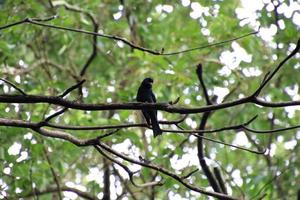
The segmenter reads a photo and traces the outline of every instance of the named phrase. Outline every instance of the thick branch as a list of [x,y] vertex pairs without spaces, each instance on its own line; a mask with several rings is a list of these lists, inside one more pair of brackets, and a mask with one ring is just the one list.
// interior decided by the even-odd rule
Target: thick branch
[[[204,133],[200,133],[198,138],[197,141],[197,151],[198,151],[197,155],[202,169],[210,185],[211,185],[215,192],[222,192],[214,176],[206,163],[204,156],[203,134]],[[206,87],[203,79],[202,66],[201,64],[198,64],[196,71],[198,78],[198,79],[203,90],[203,91],[207,105],[211,105],[212,104],[210,99],[208,95],[207,89]],[[200,130],[205,130],[205,127],[208,119],[210,115],[211,111],[206,111],[208,112],[204,112],[200,122],[199,129]]]
[[220,171],[217,167],[214,167],[214,174],[219,184],[220,188],[221,188],[223,193],[226,194],[227,194],[227,190],[223,179]]
[[62,106],[68,108],[79,110],[88,110],[92,111],[109,110],[131,110],[152,109],[164,111],[171,113],[187,114],[191,114],[200,113],[228,108],[248,103],[254,103],[266,107],[283,107],[300,105],[300,101],[281,102],[275,103],[266,102],[252,97],[247,97],[240,99],[234,101],[211,105],[195,108],[191,108],[175,106],[171,105],[167,103],[145,103],[135,102],[125,103],[89,104],[71,101],[54,96],[47,96],[29,95],[25,96],[21,95],[0,95],[0,103],[21,103],[28,104],[43,103],[47,103]]

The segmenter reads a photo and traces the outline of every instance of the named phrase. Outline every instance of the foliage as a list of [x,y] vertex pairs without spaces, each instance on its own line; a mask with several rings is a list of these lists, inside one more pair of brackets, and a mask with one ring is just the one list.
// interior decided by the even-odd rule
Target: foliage
[[[123,37],[135,44],[157,51],[174,52],[238,37],[261,28],[259,33],[230,43],[189,52],[166,56],[155,55],[134,49],[120,41],[97,37],[97,54],[82,78],[80,72],[93,51],[93,36],[89,35],[38,26],[26,23],[1,30],[0,35],[0,55],[1,77],[11,81],[28,94],[53,96],[61,94],[68,88],[84,78],[82,102],[87,103],[133,102],[140,83],[144,77],[152,76],[154,80],[154,91],[159,102],[168,102],[180,97],[180,101],[175,105],[185,107],[199,107],[207,105],[195,71],[198,63],[202,63],[204,80],[210,97],[217,96],[217,103],[234,100],[250,95],[258,88],[266,73],[273,70],[293,49],[299,36],[299,28],[294,19],[299,11],[295,11],[293,15],[287,16],[280,11],[280,5],[300,4],[292,1],[259,1],[262,7],[252,13],[257,17],[254,23],[246,23],[251,18],[240,19],[237,10],[242,8],[243,4],[237,0],[223,1],[200,1],[183,7],[184,1],[123,1],[94,1],[64,0],[46,1],[0,1],[0,27],[27,18],[43,18],[58,14],[57,18],[47,22],[53,25],[93,31],[93,23],[87,13],[91,14],[99,25],[98,32]],[[102,198],[104,194],[103,174],[107,167],[105,159],[94,149],[89,147],[78,147],[68,142],[58,139],[44,137],[29,129],[0,126],[0,197],[22,197],[33,193],[33,188],[42,191],[50,187],[56,186],[55,173],[61,185],[80,189],[93,196]],[[248,199],[266,194],[266,199],[290,199],[296,197],[299,181],[299,153],[299,132],[294,129],[273,134],[256,134],[245,131],[232,130],[204,135],[211,138],[255,150],[268,149],[264,155],[258,155],[205,140],[205,155],[210,168],[218,167],[223,175],[229,194],[235,197]],[[121,130],[103,141],[114,149],[136,159],[140,156],[179,175],[184,175],[200,167],[197,155],[197,141],[194,137],[176,133],[167,133],[154,140],[150,131],[142,127]],[[153,170],[124,162],[132,171],[141,170],[139,174],[134,176],[135,182],[140,183],[163,179],[164,184],[160,186],[141,188],[133,186],[124,170],[114,163],[109,162],[112,200],[123,194],[123,199],[150,199],[153,195],[158,199],[207,199],[205,195],[193,192],[181,185],[175,180]],[[213,112],[207,123],[207,129],[215,129],[244,123],[256,115],[259,117],[248,127],[259,130],[275,129],[298,125],[300,113],[295,107],[275,108],[260,107],[254,104],[244,104],[239,106]],[[71,109],[51,121],[57,124],[88,126],[121,124],[125,123],[142,122],[138,111],[127,110],[87,111]],[[299,80],[296,75],[300,65],[299,54],[289,60],[260,94],[260,98],[273,102],[299,100]],[[58,105],[38,104],[13,104],[1,103],[0,118],[21,119],[26,121],[39,122],[59,109]],[[211,189],[202,168],[187,180],[193,184],[206,189]],[[185,129],[190,130],[199,127],[202,113],[189,115],[181,125]],[[109,132],[109,130],[75,131],[67,131],[78,138],[89,138]],[[0,86],[0,94],[19,94],[13,87],[1,81]],[[177,114],[158,111],[164,120],[175,120],[183,117]],[[78,90],[75,90],[65,98],[69,100],[80,100]],[[271,36],[271,40],[266,41],[264,31],[276,28],[277,32]],[[55,198],[56,193],[45,194],[39,199],[48,199]],[[192,13],[198,8],[204,12],[195,17]],[[11,151],[14,145],[17,150],[17,144],[21,145],[15,156]],[[174,126],[160,125],[171,130]]]

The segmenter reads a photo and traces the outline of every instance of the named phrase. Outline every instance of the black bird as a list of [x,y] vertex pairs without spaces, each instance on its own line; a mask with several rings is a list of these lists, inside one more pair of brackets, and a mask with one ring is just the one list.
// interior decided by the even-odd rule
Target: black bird
[[[145,78],[142,82],[138,90],[136,99],[137,99],[138,102],[145,102],[152,103],[156,103],[156,98],[152,90],[153,79],[151,78]],[[154,136],[155,137],[162,134],[162,131],[159,126],[157,119],[157,112],[156,110],[142,109],[142,112],[145,118],[148,125],[152,125]]]

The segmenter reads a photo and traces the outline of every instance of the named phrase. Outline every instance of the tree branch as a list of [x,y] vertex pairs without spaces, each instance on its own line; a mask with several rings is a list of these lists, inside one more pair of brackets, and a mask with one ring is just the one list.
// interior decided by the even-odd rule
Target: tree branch
[[[92,196],[88,193],[77,189],[65,186],[60,187],[61,191],[65,191],[72,192],[85,199],[92,200],[99,199],[96,197]],[[50,187],[42,191],[35,190],[37,191],[33,192],[32,192],[23,196],[18,196],[18,198],[25,198],[30,197],[36,194],[38,196],[47,194],[51,193],[55,193],[59,190],[58,189],[57,187]]]
[[[20,120],[10,119],[0,118],[0,126],[8,126],[25,128],[29,128],[41,134],[42,135],[49,137],[58,138],[66,140],[78,146],[87,146],[92,145],[100,139],[107,137],[116,133],[119,129],[114,130],[114,131],[106,133],[91,139],[79,139],[72,135],[68,133],[60,131],[54,130],[50,130],[42,128],[43,126],[47,126],[47,123],[43,122],[37,123]],[[209,138],[190,132],[185,132],[187,133],[194,136],[198,138],[202,138],[202,139],[232,147],[242,150],[257,154],[262,154],[267,150],[260,151],[256,151],[245,148],[230,144],[224,142]],[[182,133],[184,131],[177,131],[178,133]],[[169,130],[170,133],[173,130]],[[173,132],[177,132],[174,129]]]
[[99,142],[99,146],[112,154],[125,160],[129,162],[143,166],[149,168],[153,169],[162,173],[178,181],[183,185],[188,188],[196,192],[204,194],[210,196],[218,198],[228,199],[232,200],[236,198],[230,196],[215,192],[206,191],[206,190],[199,188],[198,188],[183,180],[177,175],[161,167],[159,167],[150,163],[147,163],[136,160],[126,156],[125,155],[114,150],[108,146],[101,142]]
[[[214,176],[206,163],[204,153],[204,147],[203,142],[204,136],[203,132],[196,135],[199,136],[197,140],[197,149],[198,153],[197,154],[199,161],[199,163],[209,183],[215,192],[222,192]],[[207,105],[211,105],[212,103],[208,95],[207,89],[204,82],[203,77],[202,68],[202,64],[198,64],[196,71],[201,87],[202,87],[206,102]],[[211,113],[211,111],[206,111],[208,112],[204,112],[200,122],[199,129],[200,130],[205,130],[205,127],[208,119]],[[222,199],[224,198],[220,198],[218,199]]]
[[222,190],[223,193],[226,194],[227,194],[227,190],[223,179],[220,171],[217,167],[214,167],[213,170],[214,170],[214,174],[216,178],[216,181],[217,179],[219,185]]
[[134,175],[135,173],[131,171],[128,167],[119,161],[110,156],[104,152],[102,150],[99,146],[95,145],[94,146],[94,147],[98,152],[111,161],[116,164],[123,168],[127,173],[131,182],[134,186],[144,188],[142,187],[159,186],[163,185],[163,184],[162,180],[158,181],[148,182],[149,183],[139,184],[135,183],[134,179]]
[[0,80],[8,84],[19,92],[23,95],[26,96],[27,94],[21,89],[11,82],[5,79],[1,78],[0,79]]
[[[114,155],[119,157],[129,162],[136,164],[153,169],[162,173],[178,181],[183,185],[188,188],[196,192],[198,192],[206,195],[230,200],[236,199],[230,196],[215,192],[205,191],[204,189],[198,188],[181,179],[179,176],[161,167],[154,165],[150,163],[147,163],[132,159],[120,153],[115,151],[108,146],[103,143],[99,141],[98,137],[91,139],[80,139],[68,133],[67,133],[60,131],[49,130],[42,128],[37,127],[32,123],[23,123],[21,124],[15,124],[18,126],[23,126],[21,127],[30,126],[26,128],[30,128],[36,132],[42,135],[47,137],[58,138],[68,141],[78,146],[93,146],[98,145],[98,146]],[[3,122],[6,122],[6,124],[9,124],[9,122],[4,120]],[[1,119],[0,122],[2,121]]]
[[297,44],[294,50],[282,61],[280,63],[274,70],[273,72],[266,76],[265,80],[262,83],[259,87],[254,94],[256,96],[258,96],[261,91],[274,76],[280,69],[284,64],[287,61],[297,53],[299,52],[300,48],[300,39],[298,39]]
[[100,111],[107,110],[131,110],[152,109],[164,111],[171,113],[186,114],[193,114],[200,113],[228,108],[243,104],[250,103],[254,103],[261,106],[266,107],[282,107],[295,106],[300,105],[300,101],[279,102],[275,103],[271,102],[267,102],[256,98],[251,97],[251,96],[228,102],[217,104],[199,107],[189,108],[185,107],[173,106],[168,103],[143,103],[139,102],[119,103],[112,103],[90,104],[82,103],[71,101],[54,96],[47,96],[29,95],[25,96],[21,95],[0,95],[0,103],[21,103],[28,104],[43,103],[47,103],[61,106],[73,109],[80,110]]
[[80,87],[85,81],[85,79],[82,80],[69,88],[62,93],[62,94],[57,97],[59,97],[63,98],[64,97],[72,91],[75,90],[75,89]]
[[[192,48],[181,51],[174,52],[164,53],[160,51],[155,51],[144,47],[138,46],[124,38],[118,36],[106,34],[104,34],[78,29],[69,28],[60,26],[43,23],[41,22],[45,21],[49,21],[44,19],[30,18],[26,18],[26,19],[10,24],[0,27],[0,31],[1,30],[14,26],[26,23],[29,23],[35,25],[62,30],[80,33],[85,34],[92,35],[117,41],[120,41],[134,49],[135,49],[155,55],[167,56],[171,55],[175,55],[189,52],[204,49],[210,47],[218,46],[247,37],[248,36],[257,34],[259,31],[250,32],[250,33],[234,38],[219,42],[210,44],[202,45]],[[52,19],[57,18],[53,16],[48,18],[46,19]]]
[[47,124],[50,120],[62,114],[68,110],[68,108],[64,108],[56,112],[44,119],[45,120],[41,123],[43,124],[43,123]]

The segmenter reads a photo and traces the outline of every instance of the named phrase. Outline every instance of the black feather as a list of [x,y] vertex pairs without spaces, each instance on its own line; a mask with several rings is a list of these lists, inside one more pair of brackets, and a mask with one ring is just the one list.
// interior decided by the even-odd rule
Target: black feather
[[[154,103],[156,102],[156,98],[152,90],[153,79],[151,78],[145,78],[141,84],[138,90],[136,99],[138,100],[136,101],[143,102]],[[159,126],[157,119],[157,112],[156,110],[142,109],[142,112],[145,118],[148,125],[152,125],[154,136],[155,137],[162,134],[162,131]]]

